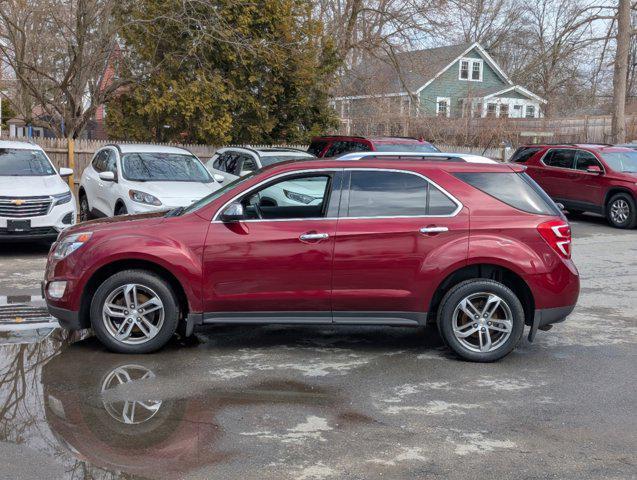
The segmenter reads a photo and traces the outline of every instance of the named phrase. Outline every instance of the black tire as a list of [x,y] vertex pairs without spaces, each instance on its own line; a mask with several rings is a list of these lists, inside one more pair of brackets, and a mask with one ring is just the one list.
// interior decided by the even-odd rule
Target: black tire
[[118,203],[115,208],[114,214],[115,216],[119,216],[128,214],[126,206],[122,203]]
[[[156,274],[143,270],[126,270],[115,274],[106,279],[98,288],[91,302],[90,317],[93,329],[97,337],[109,350],[120,353],[147,353],[155,351],[163,347],[172,337],[176,330],[180,316],[180,310],[176,295],[168,283]],[[121,287],[128,284],[136,284],[153,291],[162,302],[164,315],[163,323],[154,336],[143,343],[130,344],[118,340],[109,332],[102,318],[102,309],[109,295]]]
[[[606,213],[607,219],[612,226],[616,228],[627,229],[635,228],[637,224],[637,210],[635,200],[629,193],[625,193],[621,192],[614,195],[610,198],[606,206]],[[619,215],[618,210],[622,210],[622,215]]]
[[[493,280],[477,278],[461,282],[450,289],[442,299],[438,312],[437,321],[439,331],[444,341],[457,355],[463,359],[475,362],[491,362],[499,360],[510,353],[518,344],[523,334],[525,322],[524,310],[520,301],[513,291],[503,284]],[[472,295],[478,295],[482,293],[497,295],[507,305],[512,317],[512,327],[508,338],[492,350],[481,352],[472,350],[463,344],[456,336],[453,329],[454,313],[462,300]]]
[[79,211],[80,221],[83,222],[93,219],[93,217],[90,212],[90,208],[86,194],[82,193],[79,200]]

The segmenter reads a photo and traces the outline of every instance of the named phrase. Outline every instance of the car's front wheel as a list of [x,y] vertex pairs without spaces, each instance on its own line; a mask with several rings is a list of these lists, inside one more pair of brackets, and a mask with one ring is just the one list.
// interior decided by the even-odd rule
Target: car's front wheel
[[611,197],[607,205],[606,210],[608,221],[613,227],[627,229],[634,228],[637,224],[637,209],[633,197],[628,193],[618,193]]
[[87,221],[92,219],[92,214],[91,216],[88,200],[86,194],[81,194],[79,202],[79,208],[80,212],[79,213],[81,222]]
[[90,313],[92,326],[98,339],[110,350],[122,353],[148,353],[159,349],[165,345],[175,333],[180,315],[179,305],[175,293],[167,282],[153,273],[142,270],[127,270],[115,274],[106,279],[98,288],[92,300]]
[[443,340],[456,354],[464,359],[477,362],[490,362],[495,361],[509,354],[517,345],[523,333],[524,327],[524,310],[520,301],[512,290],[501,283],[486,279],[472,279],[460,283],[449,290],[442,300],[438,312],[438,327]]

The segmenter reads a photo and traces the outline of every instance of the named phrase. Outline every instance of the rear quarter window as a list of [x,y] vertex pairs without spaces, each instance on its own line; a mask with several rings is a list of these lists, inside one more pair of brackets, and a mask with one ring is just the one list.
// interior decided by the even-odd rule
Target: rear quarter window
[[561,215],[559,209],[546,193],[525,173],[505,172],[483,172],[475,173],[455,173],[456,177],[483,192],[516,209],[529,213],[541,215]]
[[543,148],[539,147],[521,147],[516,150],[512,156],[509,161],[517,163],[524,163],[527,161],[538,152]]

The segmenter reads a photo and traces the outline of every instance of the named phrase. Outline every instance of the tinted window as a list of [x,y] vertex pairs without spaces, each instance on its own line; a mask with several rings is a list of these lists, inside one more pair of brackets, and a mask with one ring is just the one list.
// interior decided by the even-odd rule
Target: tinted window
[[578,150],[576,157],[576,169],[585,171],[588,167],[593,166],[597,166],[601,168],[601,165],[595,156],[595,155],[590,152],[582,150]]
[[107,150],[103,150],[99,152],[98,152],[94,158],[92,162],[92,166],[97,172],[101,172],[105,170],[105,158],[107,154]]
[[342,155],[353,152],[364,151],[370,151],[371,149],[368,145],[362,142],[350,141],[335,141],[330,147],[326,153],[325,157],[333,157]]
[[255,159],[252,157],[246,156],[242,156],[240,164],[241,164],[239,174],[242,176],[246,174],[254,171],[258,169]]
[[224,171],[223,168],[224,167],[223,162],[225,158],[225,154],[221,154],[213,161],[212,168],[217,170]]
[[542,190],[526,174],[510,173],[490,173],[460,173],[454,174],[460,179],[489,195],[517,209],[530,213],[546,215],[560,215],[559,211],[547,194]]
[[54,175],[56,172],[47,158],[44,153],[38,150],[14,149],[0,149],[0,176],[43,176]]
[[[397,172],[375,171],[351,171],[351,177],[349,199],[349,205],[347,216],[354,217],[393,216],[421,216],[451,214],[456,208],[455,203],[421,177],[413,174]],[[432,206],[428,207],[428,197]]]
[[317,156],[319,156],[322,151],[323,151],[327,144],[327,141],[315,141],[310,144],[310,145],[307,151],[311,154]]
[[275,155],[261,156],[260,160],[263,167],[267,166],[286,161],[297,160],[306,160],[314,158],[314,157],[300,153],[297,155]]
[[227,153],[226,161],[224,163],[225,166],[224,171],[234,175],[238,175],[238,163],[239,155],[232,153]]
[[512,162],[523,163],[530,159],[534,154],[542,149],[539,147],[521,147],[516,150],[512,156],[509,161]]
[[553,149],[555,150],[550,150],[544,159],[545,164],[550,166],[562,168],[567,168],[571,169],[574,168],[574,162],[575,154],[576,150],[572,149]]

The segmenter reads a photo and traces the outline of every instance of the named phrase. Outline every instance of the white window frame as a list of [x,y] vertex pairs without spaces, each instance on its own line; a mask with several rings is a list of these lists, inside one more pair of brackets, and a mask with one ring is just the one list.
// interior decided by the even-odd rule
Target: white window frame
[[436,102],[436,116],[441,116],[440,107],[440,102],[445,102],[446,104],[446,114],[443,116],[450,117],[450,113],[451,105],[450,97],[437,97]]
[[[458,63],[459,67],[458,72],[458,79],[462,81],[478,82],[482,82],[483,80],[484,63],[482,59],[470,58],[461,58]],[[461,78],[462,66],[463,62],[467,62],[469,67],[468,70],[468,78]],[[472,79],[473,73],[474,64],[479,64],[479,79]]]
[[[535,105],[526,105],[524,111],[524,118],[536,118],[537,110]],[[529,116],[529,108],[533,109],[533,115],[531,116]]]

